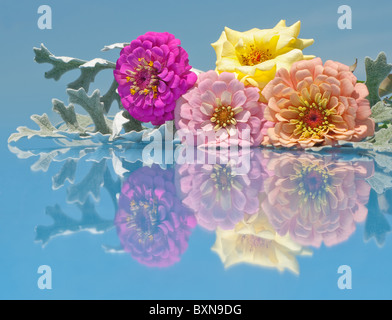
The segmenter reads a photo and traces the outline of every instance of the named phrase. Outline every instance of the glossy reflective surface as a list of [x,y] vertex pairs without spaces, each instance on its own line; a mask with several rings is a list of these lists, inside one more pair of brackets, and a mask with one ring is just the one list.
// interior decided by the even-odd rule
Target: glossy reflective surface
[[[16,298],[195,299],[356,298],[391,298],[391,264],[390,217],[392,204],[388,182],[388,155],[378,155],[345,149],[339,150],[327,149],[321,152],[281,151],[264,149],[203,151],[185,149],[177,145],[171,151],[156,149],[152,153],[146,152],[146,145],[126,143],[117,145],[49,147],[45,149],[29,149],[29,145],[9,147],[7,155],[9,170],[3,180],[4,185],[18,187],[17,195],[4,188],[2,194],[6,209],[1,216],[1,243],[7,258],[3,266],[2,279],[9,292],[2,291],[3,298]],[[37,288],[39,265],[48,265],[52,268],[53,289],[44,291]],[[339,277],[338,268],[343,265],[351,267],[351,289],[341,290],[338,286]]]
[[[141,149],[136,146],[106,146],[74,147],[54,146],[51,142],[26,140],[8,147],[6,140],[20,126],[34,127],[30,115],[47,113],[52,120],[56,118],[51,102],[54,97],[67,103],[66,86],[80,75],[77,71],[57,81],[43,77],[51,66],[35,64],[33,48],[45,44],[54,54],[87,59],[101,58],[117,61],[119,50],[100,51],[104,46],[117,42],[129,42],[147,31],[169,31],[181,40],[195,68],[206,71],[215,68],[216,56],[210,44],[218,39],[225,26],[243,31],[253,28],[270,28],[283,18],[289,25],[301,20],[301,38],[314,38],[315,42],[305,53],[351,65],[358,58],[355,74],[360,80],[366,80],[364,57],[375,59],[380,51],[386,52],[389,64],[391,60],[390,21],[391,1],[379,0],[376,5],[367,1],[349,2],[353,15],[353,29],[344,31],[338,28],[338,9],[344,2],[340,0],[317,2],[304,0],[279,2],[248,0],[245,6],[237,1],[207,1],[151,1],[136,15],[133,1],[46,1],[53,11],[53,30],[40,30],[37,25],[39,1],[0,1],[0,33],[3,45],[1,85],[0,166],[0,299],[303,299],[392,298],[391,187],[391,156],[345,152],[317,154],[262,151],[236,156],[233,163],[216,166],[182,162],[143,164]],[[40,276],[37,272],[40,265],[49,265],[52,271],[52,290],[39,290],[37,283]],[[339,290],[338,267],[346,264],[352,269],[352,290]],[[97,88],[103,92],[111,85],[113,73],[107,69],[92,82],[89,95]]]

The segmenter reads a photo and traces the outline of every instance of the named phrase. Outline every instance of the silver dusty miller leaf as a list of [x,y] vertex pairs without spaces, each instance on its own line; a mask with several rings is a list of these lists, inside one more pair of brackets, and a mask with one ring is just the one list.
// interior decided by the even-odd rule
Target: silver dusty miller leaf
[[37,115],[31,115],[31,119],[39,126],[40,130],[36,130],[30,129],[26,127],[18,127],[17,130],[19,132],[11,134],[8,140],[8,143],[18,141],[21,137],[26,137],[29,139],[34,136],[47,137],[54,137],[52,138],[60,137],[64,136],[58,133],[55,127],[50,121],[46,113],[41,116]]
[[375,122],[376,123],[381,123],[392,120],[392,106],[383,101],[378,101],[371,109],[371,113],[372,111],[371,117]]
[[[40,64],[43,63],[48,63],[52,65],[52,69],[45,73],[45,78],[50,79],[58,80],[66,73],[72,70],[79,69],[81,72],[80,76],[74,81],[68,84],[67,88],[75,89],[84,88],[87,93],[90,85],[95,80],[95,76],[101,71],[107,69],[115,69],[115,63],[104,59],[98,58],[88,61],[75,58],[59,56],[53,55],[42,43],[40,48],[34,48],[35,56],[35,61]],[[112,85],[106,93],[100,98],[104,105],[105,112],[108,113],[113,102],[113,101],[117,101],[120,107],[121,104],[120,99],[116,91],[117,87],[117,82],[113,81]]]
[[74,105],[70,104],[69,106],[65,106],[63,102],[59,100],[55,99],[52,100],[53,107],[53,111],[57,112],[60,115],[69,131],[74,131],[78,132],[83,133],[87,130],[86,129],[80,126],[74,109]]
[[128,43],[116,43],[109,45],[105,45],[104,48],[101,49],[101,51],[107,51],[115,49],[121,49],[130,44]]
[[105,114],[104,107],[100,100],[100,91],[97,89],[93,92],[91,96],[88,96],[84,88],[80,88],[79,90],[67,89],[67,94],[69,95],[69,99],[70,103],[75,103],[79,105],[85,109],[88,113],[93,121],[95,126],[95,130],[103,134],[111,134],[110,124],[108,124],[107,120],[104,114]]
[[371,106],[375,105],[379,101],[381,100],[379,96],[379,89],[381,84],[387,76],[388,76],[392,69],[392,65],[387,63],[387,59],[385,54],[386,53],[382,52],[377,56],[376,60],[372,60],[371,58],[367,57],[365,59],[366,79],[365,83],[369,91],[368,99],[370,102]]

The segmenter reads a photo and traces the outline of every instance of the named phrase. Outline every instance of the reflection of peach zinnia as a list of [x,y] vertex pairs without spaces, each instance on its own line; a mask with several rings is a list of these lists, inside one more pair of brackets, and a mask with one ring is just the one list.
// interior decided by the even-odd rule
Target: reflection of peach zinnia
[[268,130],[270,141],[273,145],[291,147],[291,146],[310,147],[317,145],[335,145],[337,141],[342,140],[360,141],[366,137],[374,134],[374,121],[368,117],[371,113],[369,101],[365,99],[368,94],[367,85],[357,82],[357,78],[350,72],[349,67],[338,62],[328,61],[323,65],[320,57],[309,61],[302,61],[294,63],[289,71],[281,68],[277,73],[275,79],[265,87],[262,93],[268,101],[268,106],[265,111],[265,118],[276,123],[275,127]]
[[290,234],[293,239],[303,245],[310,245],[319,247],[323,241],[327,246],[334,245],[348,239],[355,229],[356,222],[363,221],[367,215],[366,204],[369,198],[370,185],[364,180],[372,175],[373,169],[373,162],[359,162],[353,163],[347,162],[331,161],[327,158],[318,158],[308,155],[283,155],[270,161],[268,168],[274,169],[274,175],[267,179],[264,186],[268,198],[263,202],[262,206],[270,221],[280,235]]

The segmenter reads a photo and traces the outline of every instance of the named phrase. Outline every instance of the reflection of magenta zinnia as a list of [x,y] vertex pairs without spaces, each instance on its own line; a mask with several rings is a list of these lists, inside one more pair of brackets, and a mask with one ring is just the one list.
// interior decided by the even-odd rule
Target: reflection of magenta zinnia
[[172,170],[163,170],[157,164],[150,167],[144,167],[134,171],[124,183],[119,200],[119,208],[115,220],[119,237],[124,250],[129,253],[139,262],[148,266],[159,267],[166,267],[178,262],[188,246],[188,240],[192,229],[197,224],[192,212],[181,203],[176,194],[173,178],[174,174]]
[[[199,225],[208,230],[214,230],[218,227],[225,230],[232,229],[238,222],[242,220],[245,213],[251,215],[258,212],[260,205],[258,197],[262,191],[264,180],[269,174],[263,168],[261,151],[256,149],[250,151],[250,154],[246,155],[240,153],[230,158],[225,154],[225,150],[220,150],[218,154],[216,164],[185,164],[177,167],[178,181],[183,197],[183,203],[190,207],[195,213]],[[230,159],[224,164],[218,164],[223,159]]]
[[267,197],[261,205],[272,225],[280,235],[289,234],[293,240],[302,245],[319,247],[323,243],[328,246],[335,245],[348,239],[356,228],[356,223],[365,220],[367,212],[366,204],[369,198],[370,186],[365,180],[371,176],[374,170],[373,163],[369,161],[353,162],[336,161],[328,157],[317,157],[310,155],[294,155],[284,154],[271,159],[267,167],[275,172],[266,181],[264,186]]
[[118,90],[123,105],[134,118],[143,122],[150,122],[156,126],[174,118],[174,111],[176,100],[190,88],[195,83],[197,78],[196,74],[190,71],[191,67],[188,62],[188,54],[180,45],[180,40],[175,38],[172,34],[168,33],[147,32],[145,35],[140,36],[122,49],[114,71],[114,76],[119,85]]

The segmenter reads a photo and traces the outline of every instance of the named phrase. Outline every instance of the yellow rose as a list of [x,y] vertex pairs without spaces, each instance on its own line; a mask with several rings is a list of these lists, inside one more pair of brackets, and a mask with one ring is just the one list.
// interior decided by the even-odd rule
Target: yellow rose
[[222,33],[218,41],[212,44],[217,56],[216,69],[219,73],[224,72],[233,72],[237,74],[238,79],[246,85],[256,86],[263,89],[269,81],[273,79],[277,70],[284,67],[288,70],[293,63],[301,60],[314,58],[315,56],[303,55],[302,50],[310,45],[315,41],[312,39],[299,39],[300,25],[300,20],[287,28],[285,20],[281,20],[273,29],[259,29],[255,28],[244,32],[240,32],[226,28]]
[[252,215],[245,215],[244,220],[236,225],[235,229],[231,230],[223,230],[219,228],[216,231],[216,241],[211,250],[218,254],[223,263],[226,268],[239,263],[246,263],[266,267],[275,268],[282,272],[287,269],[299,275],[299,267],[296,258],[297,255],[310,255],[311,253],[308,249],[304,248],[292,240],[289,235],[283,236],[278,235],[269,223],[265,214],[260,209],[259,213]]

